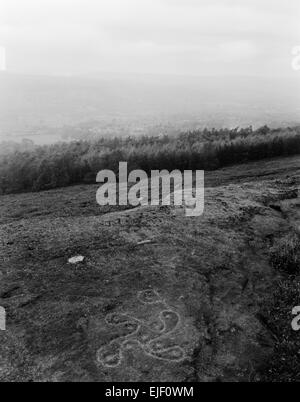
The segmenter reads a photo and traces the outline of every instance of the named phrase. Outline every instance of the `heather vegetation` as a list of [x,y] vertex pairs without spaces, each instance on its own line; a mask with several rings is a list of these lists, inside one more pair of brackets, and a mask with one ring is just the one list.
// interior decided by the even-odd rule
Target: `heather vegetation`
[[96,141],[79,141],[68,143],[59,143],[49,146],[35,146],[27,143],[23,146],[13,146],[9,143],[3,144],[0,154],[0,194],[19,192],[38,191],[82,183],[94,183],[97,172],[103,169],[111,169],[117,173],[119,161],[127,161],[129,170],[136,169],[142,169],[148,173],[155,169],[180,170],[195,169],[213,170],[238,163],[260,160],[267,158],[300,154],[300,127],[280,129],[271,129],[265,126],[254,131],[252,127],[241,129],[199,130],[185,133],[175,136],[159,136],[115,138],[110,139],[102,138]]
[[300,241],[299,236],[295,235],[290,235],[285,237],[279,241],[271,248],[270,257],[270,262],[273,267],[289,274],[299,274],[300,268]]
[[272,335],[275,342],[272,356],[261,369],[262,381],[285,382],[300,381],[300,362],[299,358],[300,342],[299,332],[292,329],[291,324],[293,317],[292,312],[295,306],[299,306],[300,282],[300,274],[299,270],[300,256],[300,237],[298,233],[291,233],[277,240],[270,251],[270,264],[284,275],[275,287],[273,296],[268,299],[264,304],[258,316]]

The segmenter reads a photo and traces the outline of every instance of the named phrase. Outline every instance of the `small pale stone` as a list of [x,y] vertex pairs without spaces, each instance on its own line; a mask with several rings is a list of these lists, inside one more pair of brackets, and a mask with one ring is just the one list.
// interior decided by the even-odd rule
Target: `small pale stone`
[[67,261],[72,264],[76,264],[80,263],[84,261],[85,257],[81,256],[76,256],[71,258]]

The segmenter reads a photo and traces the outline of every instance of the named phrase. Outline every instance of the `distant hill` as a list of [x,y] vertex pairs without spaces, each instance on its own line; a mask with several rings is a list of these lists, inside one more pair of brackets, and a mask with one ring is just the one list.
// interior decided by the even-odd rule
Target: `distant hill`
[[12,135],[29,136],[33,128],[44,127],[59,127],[65,125],[75,125],[81,123],[122,117],[128,119],[148,116],[153,119],[168,118],[179,118],[189,120],[197,118],[203,125],[232,127],[237,126],[270,124],[279,125],[299,124],[300,108],[300,82],[286,79],[266,79],[250,77],[197,77],[121,74],[104,74],[84,76],[37,76],[0,73],[0,134],[2,138]]

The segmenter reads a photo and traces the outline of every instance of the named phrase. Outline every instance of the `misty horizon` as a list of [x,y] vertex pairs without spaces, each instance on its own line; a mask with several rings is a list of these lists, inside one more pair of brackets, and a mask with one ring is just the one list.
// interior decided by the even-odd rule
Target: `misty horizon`
[[[299,17],[300,7],[298,0],[290,0],[288,5],[279,0],[246,0],[241,3],[235,0],[35,0],[0,0],[0,139],[33,138],[47,138],[51,142],[61,138],[60,134],[47,132],[66,126],[75,131],[83,124],[98,135],[131,133],[168,132],[205,127],[223,127],[272,125],[294,125],[300,123],[300,87],[299,72],[293,68],[293,51],[300,41]],[[42,133],[35,127],[43,127]]]

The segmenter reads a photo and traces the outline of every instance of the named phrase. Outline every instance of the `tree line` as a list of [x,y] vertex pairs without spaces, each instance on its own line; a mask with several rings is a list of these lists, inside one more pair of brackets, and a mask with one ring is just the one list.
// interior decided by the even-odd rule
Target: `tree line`
[[97,172],[103,169],[113,170],[117,175],[119,162],[124,161],[128,162],[128,170],[141,169],[150,174],[150,170],[165,169],[171,171],[175,169],[184,170],[194,170],[198,169],[213,170],[230,165],[267,158],[300,154],[300,127],[280,129],[272,129],[265,126],[255,130],[251,127],[239,129],[201,130],[186,132],[176,136],[149,136],[118,138],[102,138],[95,141],[76,141],[45,146],[34,146],[28,143],[26,147],[7,147],[6,152],[0,152],[0,194],[34,191],[39,191],[83,183],[95,183]]

